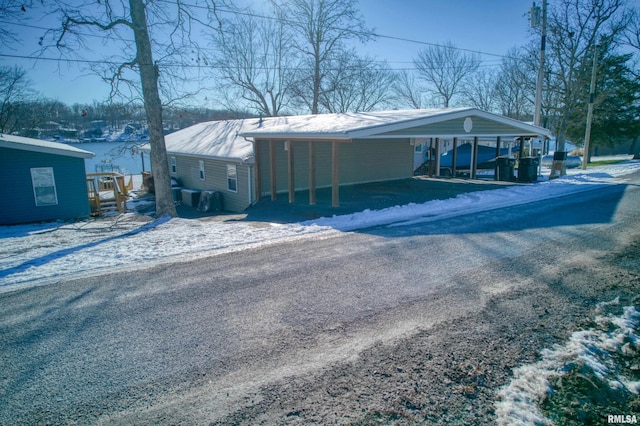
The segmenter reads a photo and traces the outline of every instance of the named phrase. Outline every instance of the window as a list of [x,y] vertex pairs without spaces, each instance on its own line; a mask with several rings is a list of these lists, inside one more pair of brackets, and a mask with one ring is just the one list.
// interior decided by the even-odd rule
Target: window
[[237,192],[237,172],[236,165],[227,165],[227,178],[228,190],[232,192]]
[[176,174],[177,170],[177,164],[176,157],[171,157],[170,160],[170,166],[171,172],[172,174]]
[[205,164],[203,160],[199,160],[199,176],[201,180],[205,180],[206,176],[205,175]]
[[41,168],[30,168],[36,206],[50,206],[58,204],[57,195],[54,177],[53,168],[49,167],[45,167]]

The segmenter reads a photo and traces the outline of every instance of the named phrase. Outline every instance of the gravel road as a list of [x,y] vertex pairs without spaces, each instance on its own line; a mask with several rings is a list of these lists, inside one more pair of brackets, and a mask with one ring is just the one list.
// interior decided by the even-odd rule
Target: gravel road
[[620,297],[623,304],[638,304],[640,281],[640,194],[637,173],[629,183],[559,199],[440,221],[397,227],[383,227],[319,239],[312,239],[133,272],[72,281],[0,295],[0,424],[405,424],[493,424],[496,390],[509,381],[514,367],[537,360],[542,350],[562,341],[593,318],[596,303]]

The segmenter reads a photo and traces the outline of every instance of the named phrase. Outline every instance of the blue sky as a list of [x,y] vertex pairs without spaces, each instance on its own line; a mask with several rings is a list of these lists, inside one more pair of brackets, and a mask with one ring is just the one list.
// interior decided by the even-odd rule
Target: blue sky
[[[527,13],[531,5],[531,0],[492,0],[488,2],[473,0],[360,0],[359,6],[368,27],[382,35],[439,44],[449,41],[461,48],[501,55],[505,54],[510,48],[526,44],[529,39],[529,33]],[[0,57],[0,65],[19,65],[27,70],[36,90],[46,97],[56,99],[69,104],[77,103],[88,103],[105,100],[109,88],[96,77],[80,71],[76,65],[60,64],[54,62],[40,61],[36,63],[32,60],[4,57]],[[367,53],[381,60],[387,60],[393,68],[411,67],[411,61],[425,45],[379,37],[376,41],[357,47],[363,53]],[[24,26],[21,32],[25,42],[11,50],[4,46],[0,46],[0,54],[31,56],[37,48],[37,38],[43,31]],[[28,23],[35,26],[55,25],[44,16]],[[484,66],[499,64],[500,57],[483,55]],[[255,4],[260,4],[261,0],[256,0]]]

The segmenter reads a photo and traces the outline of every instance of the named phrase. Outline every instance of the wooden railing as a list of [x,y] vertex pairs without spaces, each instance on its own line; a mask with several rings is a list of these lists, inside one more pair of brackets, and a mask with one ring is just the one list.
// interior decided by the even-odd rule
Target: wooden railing
[[87,174],[87,187],[91,210],[91,214],[95,216],[99,216],[103,214],[106,207],[114,205],[119,214],[127,212],[126,202],[128,195],[128,191],[132,189],[132,178],[130,177],[129,182],[125,184],[125,176],[114,172],[107,172],[103,173],[93,173]]

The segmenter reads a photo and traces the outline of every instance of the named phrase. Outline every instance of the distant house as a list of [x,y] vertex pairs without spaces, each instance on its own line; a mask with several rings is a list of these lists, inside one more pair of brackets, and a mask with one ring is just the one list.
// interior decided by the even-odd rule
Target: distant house
[[[315,188],[332,187],[332,205],[339,204],[339,186],[361,183],[401,179],[413,176],[415,146],[431,138],[437,147],[445,140],[453,141],[453,147],[465,140],[478,145],[479,138],[499,141],[521,137],[550,137],[548,130],[518,121],[472,108],[451,108],[445,109],[390,111],[244,119],[201,123],[168,135],[165,139],[171,175],[185,188],[221,192],[224,211],[242,211],[266,194],[274,198],[280,193],[287,193],[290,201],[294,201],[296,190],[309,190],[309,203],[315,204]],[[143,150],[149,152],[148,144]]]
[[42,221],[88,217],[90,213],[84,159],[94,157],[93,153],[67,145],[59,143],[1,134],[0,142],[0,225],[6,225]]

